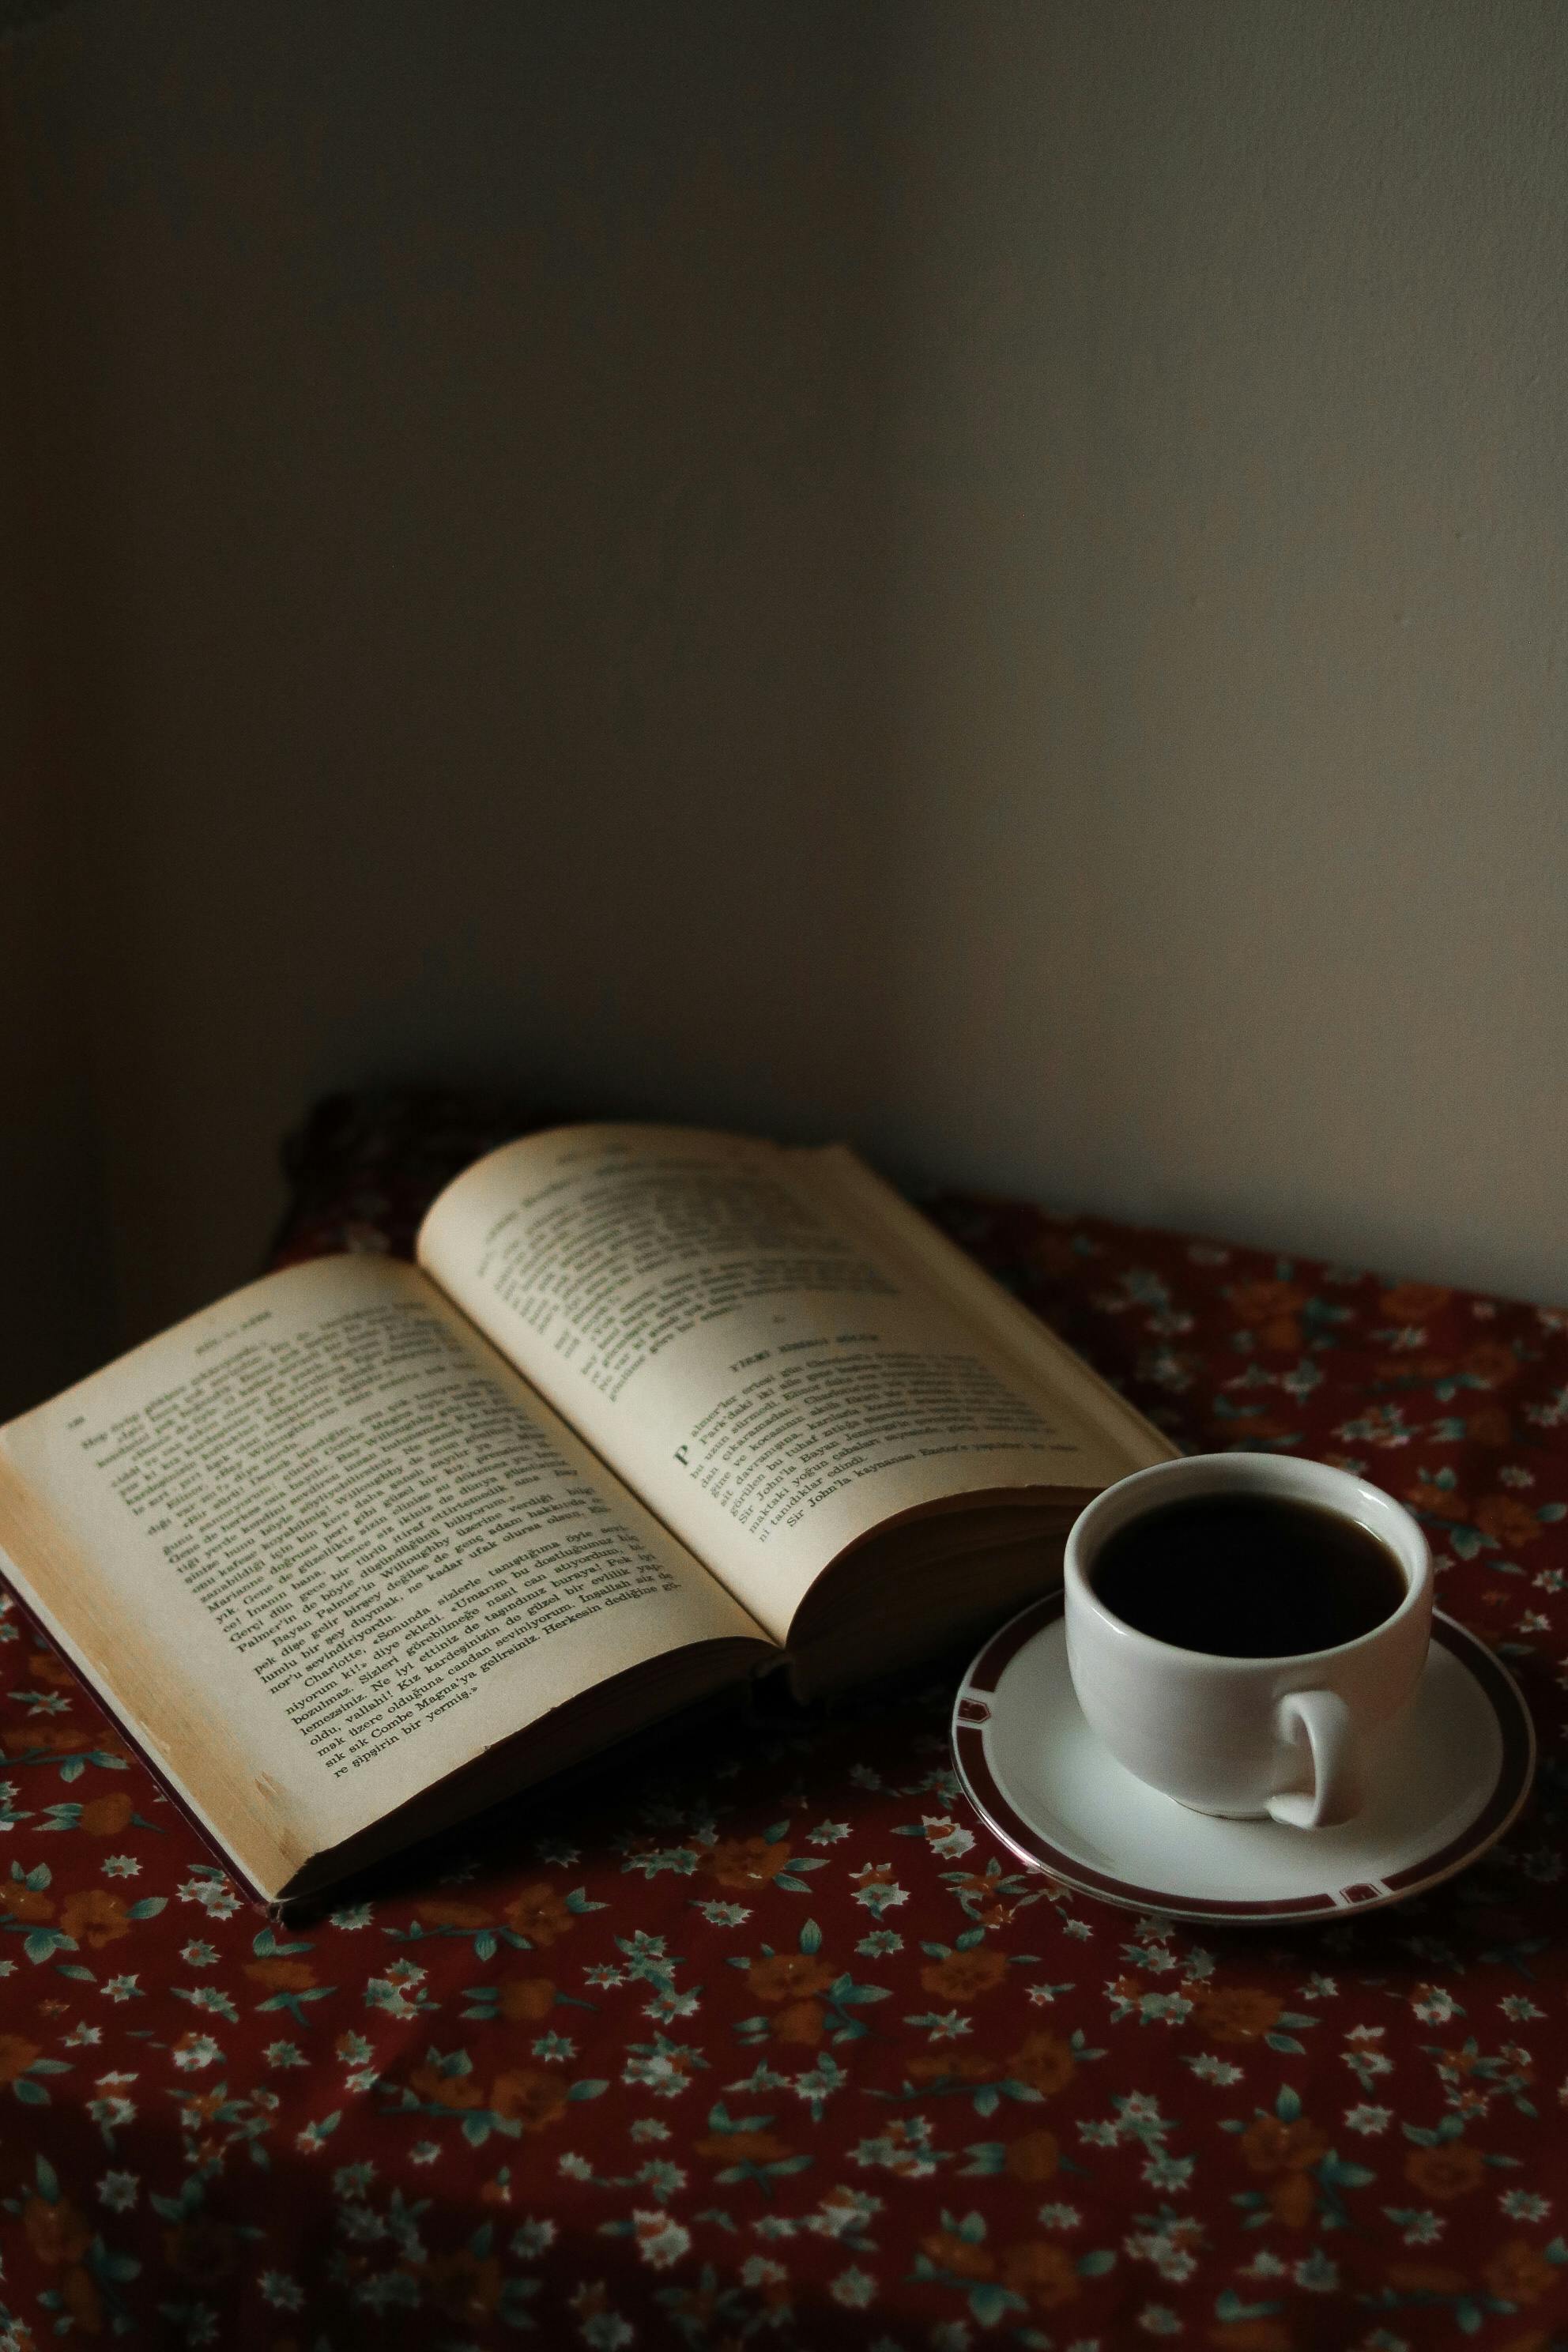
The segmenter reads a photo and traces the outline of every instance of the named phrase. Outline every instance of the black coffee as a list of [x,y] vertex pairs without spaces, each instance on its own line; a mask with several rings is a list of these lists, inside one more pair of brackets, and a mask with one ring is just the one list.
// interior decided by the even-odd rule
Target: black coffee
[[1154,1638],[1184,1649],[1237,1657],[1288,1656],[1339,1646],[1370,1632],[1397,1610],[1408,1588],[1397,1559],[1375,1535],[1335,1513],[1308,1503],[1242,1495],[1216,1495],[1172,1503],[1130,1523],[1105,1540],[1089,1579],[1099,1598],[1124,1622]]

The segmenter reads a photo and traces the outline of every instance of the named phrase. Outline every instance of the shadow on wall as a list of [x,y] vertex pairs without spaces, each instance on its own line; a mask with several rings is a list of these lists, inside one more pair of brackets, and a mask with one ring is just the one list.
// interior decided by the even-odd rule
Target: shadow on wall
[[61,513],[59,589],[83,660],[70,681],[80,772],[100,780],[103,969],[122,1018],[100,1063],[127,1328],[137,1333],[244,1274],[275,1211],[277,1138],[315,1090],[366,1076],[506,1075],[637,1108],[816,1129],[844,1125],[876,1087],[889,815],[874,779],[880,547],[868,448],[873,322],[866,88],[872,41],[784,11],[554,12],[407,6],[180,15],[135,5],[61,26],[29,52],[26,114],[34,301],[50,380],[74,388],[47,422]]
[[314,1093],[412,1075],[509,1080],[580,1101],[857,1139],[886,1164],[1523,1290],[1566,1290],[1554,1167],[1540,1144],[1568,1034],[1567,743],[1554,583],[1567,515],[1554,399],[1568,357],[1568,17],[1521,0],[1504,43],[1483,13],[1087,9],[567,9],[410,0],[194,10],[126,0],[56,17],[7,52],[62,694],[89,853],[95,1060],[125,1334],[137,1335],[247,1273],[277,1209],[276,1140]]

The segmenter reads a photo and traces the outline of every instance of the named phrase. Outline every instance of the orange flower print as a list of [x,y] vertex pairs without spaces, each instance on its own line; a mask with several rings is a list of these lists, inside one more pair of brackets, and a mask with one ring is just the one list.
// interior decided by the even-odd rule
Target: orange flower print
[[32,2249],[41,2262],[50,2264],[79,2261],[87,2253],[93,2232],[88,2221],[68,2200],[62,2199],[53,2204],[36,2195],[27,2199],[22,2212],[23,2228]]
[[120,1791],[94,1798],[83,1804],[77,1824],[80,1829],[93,1835],[117,1835],[130,1823],[134,1808],[132,1797]]
[[526,2132],[539,2131],[556,2121],[565,2111],[568,2102],[567,2087],[555,2078],[535,2070],[517,2070],[497,2076],[491,2087],[489,2106],[498,2116],[520,2121]]
[[89,1726],[79,1726],[68,1720],[58,1719],[49,1722],[31,1721],[0,1735],[0,1745],[18,1754],[41,1748],[60,1754],[89,1749],[100,1755],[128,1759],[131,1753],[122,1740],[111,1733],[97,1719]]
[[1385,1291],[1379,1300],[1380,1312],[1400,1325],[1419,1324],[1438,1312],[1448,1304],[1452,1292],[1443,1286],[1411,1280]]
[[1235,1286],[1228,1294],[1229,1304],[1237,1320],[1256,1331],[1260,1346],[1270,1350],[1296,1350],[1301,1346],[1299,1310],[1308,1303],[1310,1294],[1302,1288],[1276,1280],[1257,1280]]
[[69,1722],[57,1719],[53,1721],[30,1721],[25,1725],[9,1727],[0,1735],[0,1743],[9,1753],[22,1754],[39,1749],[56,1752],[68,1752],[91,1746],[108,1752],[110,1742],[83,1731]]
[[1542,1531],[1535,1512],[1515,1496],[1498,1494],[1485,1498],[1476,1507],[1473,1522],[1481,1532],[1492,1538],[1507,1549],[1525,1546],[1538,1539]]
[[6,1910],[16,1919],[33,1923],[40,1923],[53,1919],[55,1906],[53,1897],[44,1890],[32,1888],[14,1881],[0,1886],[0,1896]]
[[1407,1380],[1436,1380],[1450,1377],[1456,1370],[1455,1360],[1449,1356],[1431,1352],[1411,1353],[1405,1349],[1376,1360],[1374,1369],[1377,1379]]
[[[1010,1915],[1006,1906],[995,1898],[993,1882],[981,1873],[966,1874],[957,1881],[953,1891],[970,1909],[970,1915],[978,1925],[994,1927],[1004,1924]],[[1044,1883],[1049,1885],[1058,1883],[1046,1878]]]
[[1468,1436],[1478,1444],[1499,1448],[1509,1445],[1512,1435],[1512,1425],[1508,1412],[1500,1405],[1479,1408],[1468,1414],[1466,1424]]
[[1519,1362],[1512,1349],[1502,1342],[1483,1342],[1469,1349],[1463,1359],[1463,1370],[1474,1380],[1488,1387],[1500,1387],[1513,1380],[1519,1370]]
[[696,2152],[707,2159],[727,2165],[740,2163],[766,2163],[787,2158],[793,2152],[789,2145],[769,2133],[755,2131],[738,2131],[708,2136],[696,2144]]
[[1209,2038],[1221,2043],[1240,2043],[1258,2039],[1275,2028],[1284,2006],[1280,2000],[1258,1987],[1204,1987],[1194,1990],[1194,2004],[1199,2024]]
[[1042,2130],[1026,2134],[1007,2146],[1005,2161],[1006,2172],[1013,2178],[1030,2182],[1045,2180],[1054,2177],[1058,2168],[1059,2149],[1057,2138],[1049,2132]]
[[1268,2205],[1277,2221],[1288,2228],[1304,2228],[1310,2221],[1315,2207],[1315,2189],[1310,2175],[1304,2171],[1291,2171],[1276,2179],[1267,2193]]
[[549,2012],[555,2000],[555,1986],[552,1980],[539,1976],[504,1980],[499,1989],[499,2013],[510,2022],[538,2021]]
[[977,2054],[956,2052],[950,2055],[922,2053],[909,2060],[907,2069],[910,2082],[929,2082],[945,2078],[959,2081],[984,2082],[1004,2071],[998,2063]]
[[1521,2239],[1515,2239],[1503,2247],[1486,2266],[1482,2275],[1489,2290],[1500,2298],[1516,2303],[1530,2304],[1538,2301],[1556,2281],[1556,2270],[1539,2250]]
[[0,2086],[8,2085],[21,2077],[41,2054],[40,2047],[15,2034],[0,2034]]
[[539,1882],[522,1890],[504,1909],[504,1916],[517,1932],[525,1936],[532,1946],[547,1948],[573,1928],[576,1921],[564,1898],[553,1886]]
[[1060,2089],[1071,2079],[1075,2063],[1071,2048],[1065,2040],[1047,2032],[1030,2034],[1007,2063],[1007,2075],[1048,2096]]
[[1000,2275],[1003,2284],[1041,2310],[1050,2310],[1074,2298],[1080,2287],[1073,2260],[1061,2246],[1043,2242],[1030,2242],[1009,2248],[1001,2256]]
[[28,1672],[32,1681],[55,1687],[70,1687],[76,1679],[61,1659],[50,1653],[40,1650],[32,1653],[28,1659]]
[[465,2249],[443,2257],[433,2258],[413,2274],[421,2279],[433,2307],[451,2321],[472,2324],[488,2319],[495,2311],[502,2295],[503,2275],[500,2262],[494,2256],[480,2257]]
[[747,1987],[760,2000],[772,2001],[812,1996],[826,1990],[838,1972],[814,1956],[797,1952],[775,1954],[754,1961],[747,1972]]
[[921,2241],[922,2250],[938,2268],[950,2274],[977,2279],[989,2279],[994,2273],[994,2259],[984,2245],[972,2243],[952,2232],[944,2231],[929,2235]]
[[1293,2352],[1294,2339],[1286,2324],[1271,2316],[1221,2323],[1209,2330],[1209,2343],[1223,2352]]
[[1405,2176],[1422,2195],[1440,2201],[1467,2194],[1483,2182],[1488,2167],[1479,2153],[1461,2141],[1453,2141],[1435,2147],[1413,2148],[1406,2157],[1404,2167]]
[[1406,1491],[1406,1502],[1413,1511],[1452,1521],[1461,1521],[1468,1517],[1468,1505],[1455,1490],[1424,1482],[1418,1482]]
[[1322,2132],[1303,2116],[1286,2121],[1273,2115],[1258,2115],[1239,2137],[1238,2146],[1248,2169],[1262,2174],[1310,2168],[1327,2151],[1329,2143]]
[[59,2289],[64,2308],[84,2335],[96,2336],[102,2331],[102,2302],[96,2284],[88,2270],[79,2264],[73,2264],[62,2276]]
[[812,1999],[791,2003],[778,2011],[773,2021],[774,2036],[783,2042],[814,2046],[821,2041],[826,2021],[826,2013],[821,2003]]
[[1431,2263],[1401,2261],[1389,2264],[1386,2274],[1389,2284],[1402,2293],[1422,2295],[1452,2295],[1462,2292],[1467,2283],[1463,2273],[1447,2265]]
[[482,2104],[480,2087],[471,2074],[443,2074],[431,2063],[415,2070],[409,2078],[411,2086],[422,2101],[454,2111],[475,2109]]
[[68,1895],[60,1913],[60,1927],[79,1941],[96,1948],[131,1934],[131,1925],[125,1915],[127,1907],[122,1899],[102,1889],[89,1889]]
[[923,1989],[941,2000],[966,2003],[995,1987],[1006,1975],[1008,1964],[1005,1954],[984,1948],[949,1953],[947,1957],[922,1969],[920,1980]]
[[786,1870],[791,1857],[784,1839],[771,1843],[759,1836],[739,1839],[721,1839],[709,1853],[706,1866],[720,1886],[735,1891],[754,1891]]
[[295,1991],[312,1987],[316,1981],[316,1971],[306,1963],[285,1958],[270,1958],[246,1963],[245,1974],[268,1991]]
[[429,1898],[419,1901],[416,1915],[421,1925],[428,1927],[448,1927],[463,1929],[484,1927],[489,1924],[490,1914],[485,1907],[462,1900],[444,1898]]

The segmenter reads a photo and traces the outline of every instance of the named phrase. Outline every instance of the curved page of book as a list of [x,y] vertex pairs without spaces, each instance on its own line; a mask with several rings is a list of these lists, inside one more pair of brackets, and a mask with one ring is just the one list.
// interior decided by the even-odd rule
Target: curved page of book
[[319,1858],[429,1793],[535,1726],[542,1769],[583,1748],[585,1730],[562,1738],[567,1709],[602,1741],[721,1679],[740,1680],[768,1648],[758,1628],[419,1272],[384,1258],[345,1255],[268,1276],[0,1432],[0,1538],[16,1564],[18,1589],[184,1801],[264,1895],[277,1895]]
[[905,1515],[967,1500],[1044,1507],[1050,1526],[1110,1480],[1171,1453],[1167,1442],[847,1150],[797,1151],[758,1140],[670,1128],[591,1125],[530,1136],[491,1153],[451,1183],[428,1213],[417,1241],[420,1264],[782,1645],[812,1584],[850,1547]]

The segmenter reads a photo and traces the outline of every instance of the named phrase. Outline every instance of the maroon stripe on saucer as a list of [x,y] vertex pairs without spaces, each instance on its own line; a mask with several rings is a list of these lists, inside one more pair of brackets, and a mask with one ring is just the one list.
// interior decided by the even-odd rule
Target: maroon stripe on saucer
[[1534,1727],[1516,1683],[1483,1643],[1458,1622],[1440,1614],[1434,1617],[1433,1636],[1470,1672],[1493,1709],[1502,1742],[1502,1759],[1498,1780],[1485,1807],[1472,1822],[1437,1853],[1387,1877],[1384,1884],[1393,1893],[1437,1876],[1462,1859],[1478,1853],[1499,1836],[1524,1801],[1532,1775],[1535,1758]]
[[994,1693],[1005,1667],[1036,1634],[1065,1612],[1065,1593],[1059,1589],[1032,1604],[999,1629],[976,1657],[964,1679],[964,1692]]
[[998,1632],[973,1664],[955,1706],[951,1742],[968,1794],[988,1826],[1025,1861],[1069,1885],[1128,1906],[1172,1916],[1263,1924],[1275,1920],[1350,1916],[1443,1878],[1484,1852],[1510,1822],[1528,1795],[1535,1762],[1534,1726],[1513,1679],[1478,1638],[1447,1616],[1435,1616],[1432,1635],[1477,1679],[1492,1707],[1502,1743],[1502,1766],[1484,1806],[1459,1834],[1438,1851],[1376,1883],[1360,1882],[1338,1892],[1262,1899],[1184,1896],[1108,1875],[1056,1845],[1041,1830],[1020,1816],[1001,1790],[989,1760],[984,1726],[994,1712],[975,1692],[995,1693],[1005,1665],[1063,1613],[1064,1596],[1058,1592],[1037,1601]]
[[1183,1896],[1171,1891],[1144,1887],[1102,1873],[1062,1850],[1018,1815],[998,1786],[986,1756],[983,1730],[962,1722],[954,1727],[953,1744],[976,1807],[993,1828],[1028,1862],[1071,1885],[1110,1895],[1122,1903],[1172,1915],[1260,1920],[1337,1912],[1343,1907],[1326,1893],[1267,1900]]

